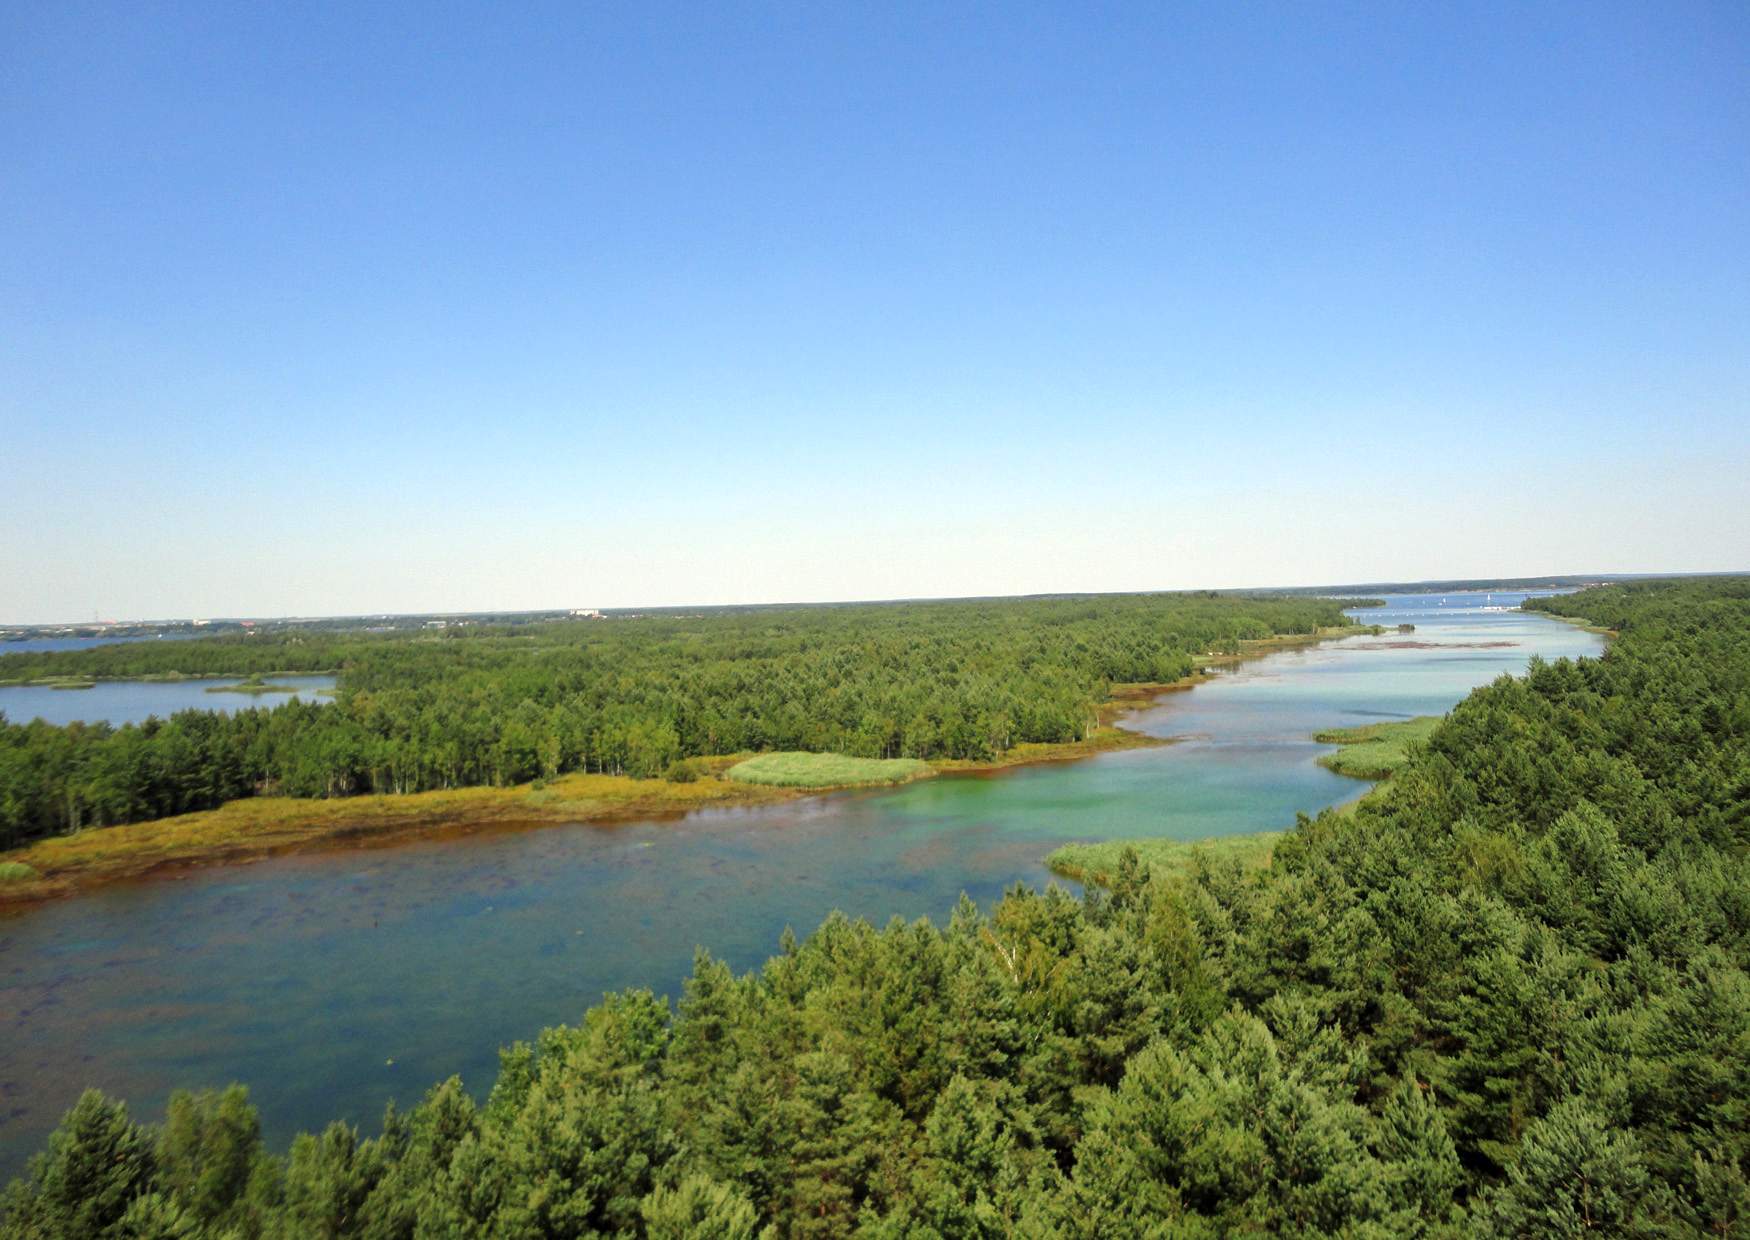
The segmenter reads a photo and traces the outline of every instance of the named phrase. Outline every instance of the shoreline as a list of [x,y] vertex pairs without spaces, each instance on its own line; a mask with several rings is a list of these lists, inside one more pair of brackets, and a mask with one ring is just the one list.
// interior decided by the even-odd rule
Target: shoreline
[[[159,683],[171,683],[233,679],[241,681],[253,674],[271,678],[302,677],[338,677],[344,669],[328,669],[312,671],[283,671],[252,673],[225,672],[221,673],[146,673],[128,676],[114,676],[92,675],[78,678],[96,684]],[[0,679],[0,688],[37,687],[52,687],[58,677]]]
[[[183,815],[44,838],[0,854],[0,865],[23,864],[37,876],[0,882],[0,916],[43,902],[82,894],[113,883],[164,878],[213,866],[243,864],[296,853],[387,846],[432,834],[482,827],[536,827],[676,818],[697,810],[745,808],[879,785],[814,788],[787,788],[730,781],[721,774],[749,754],[703,757],[708,776],[688,783],[576,772],[531,784],[325,799],[251,797]],[[1023,742],[991,760],[953,759],[930,763],[935,777],[990,777],[1018,767],[1084,759],[1105,753],[1174,743],[1117,725],[1121,718],[1148,708],[1166,694],[1190,690],[1228,667],[1290,649],[1369,632],[1377,626],[1353,625],[1241,642],[1238,653],[1198,655],[1194,672],[1174,682],[1118,684],[1097,711],[1097,726],[1080,742]]]
[[1570,625],[1587,632],[1602,636],[1609,641],[1621,636],[1619,630],[1593,624],[1580,617],[1565,615],[1551,612],[1537,611],[1538,615]]
[[[1293,828],[1177,840],[1150,837],[1067,843],[1052,851],[1043,862],[1054,875],[1087,885],[1108,887],[1124,849],[1134,849],[1139,863],[1168,877],[1185,875],[1203,858],[1238,861],[1245,869],[1260,869],[1270,864],[1275,844]],[[1314,742],[1337,746],[1333,752],[1321,755],[1316,763],[1333,773],[1368,785],[1353,796],[1321,809],[1317,816],[1352,817],[1363,804],[1385,804],[1393,794],[1393,779],[1409,759],[1411,747],[1423,748],[1448,715],[1442,714],[1353,726],[1320,729],[1309,735]],[[1539,613],[1613,639],[1618,633],[1573,618]]]

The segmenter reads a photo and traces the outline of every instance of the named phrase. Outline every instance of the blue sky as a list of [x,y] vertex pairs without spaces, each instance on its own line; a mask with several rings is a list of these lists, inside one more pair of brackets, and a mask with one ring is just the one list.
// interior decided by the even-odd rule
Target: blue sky
[[1750,568],[1750,5],[1711,5],[300,5],[0,5],[0,620],[630,605],[1248,585],[1570,571]]

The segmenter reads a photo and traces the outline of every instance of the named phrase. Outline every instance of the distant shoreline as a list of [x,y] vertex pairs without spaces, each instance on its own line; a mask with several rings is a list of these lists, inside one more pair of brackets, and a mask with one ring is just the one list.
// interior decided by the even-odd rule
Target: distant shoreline
[[[192,681],[243,679],[245,674],[239,672],[189,673],[169,672],[119,676],[91,675],[79,677],[92,683],[173,683]],[[21,687],[50,687],[67,677],[36,677],[0,680],[0,688]],[[342,673],[339,668],[305,671],[279,671],[261,674],[282,679],[296,677],[337,677]]]
[[[212,810],[46,838],[0,854],[0,865],[26,865],[34,876],[0,882],[0,911],[78,894],[116,882],[165,877],[214,865],[235,865],[293,853],[367,847],[390,847],[401,842],[493,827],[509,828],[673,818],[701,809],[747,807],[817,796],[843,789],[772,787],[720,778],[727,768],[752,755],[738,754],[699,759],[706,776],[687,783],[580,772],[511,787],[480,786],[428,792],[317,799],[264,796],[238,799]],[[1098,712],[1098,724],[1082,741],[1018,744],[992,760],[934,760],[930,776],[988,776],[1022,766],[1083,759],[1102,753],[1168,744],[1167,740],[1117,726],[1120,718],[1151,706],[1164,694],[1187,690],[1214,677],[1218,669],[1286,650],[1375,631],[1376,625],[1352,625],[1240,642],[1239,652],[1199,655],[1194,672],[1174,682],[1115,685]]]

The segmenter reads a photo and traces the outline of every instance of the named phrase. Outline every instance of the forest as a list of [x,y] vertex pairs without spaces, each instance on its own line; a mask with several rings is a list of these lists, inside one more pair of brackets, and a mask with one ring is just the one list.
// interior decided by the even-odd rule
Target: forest
[[121,727],[0,720],[0,848],[54,833],[153,819],[263,793],[318,797],[514,784],[580,770],[656,778],[692,756],[801,749],[875,758],[992,758],[1020,743],[1081,740],[1115,682],[1170,682],[1190,673],[1199,654],[1237,651],[1240,642],[1346,624],[1341,600],[1196,594],[1150,595],[718,610],[701,614],[457,628],[415,635],[293,630],[255,637],[122,644],[79,651],[0,655],[0,683],[55,677],[117,678],[339,671],[337,701],[293,702],[229,715],[197,710]]
[[1542,663],[1473,692],[1355,812],[1302,819],[1258,872],[1216,861],[1158,876],[1127,857],[1105,891],[1013,890],[987,911],[964,900],[945,926],[831,919],[742,977],[701,951],[676,1003],[633,989],[502,1053],[499,1075],[481,1103],[453,1078],[367,1136],[340,1122],[270,1154],[244,1091],[176,1095],[161,1125],[141,1125],[121,1103],[88,1091],[0,1206],[4,1237],[1174,1236],[1744,1236],[1750,1213],[1750,579],[1615,585],[1535,605],[1618,633],[1602,659]]

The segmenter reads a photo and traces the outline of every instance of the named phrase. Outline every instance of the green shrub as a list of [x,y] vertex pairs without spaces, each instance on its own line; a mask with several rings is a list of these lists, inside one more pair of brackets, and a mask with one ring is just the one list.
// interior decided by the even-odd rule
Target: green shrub
[[697,781],[703,773],[703,764],[696,760],[686,759],[677,759],[669,764],[664,772],[664,778],[670,783],[689,783]]

